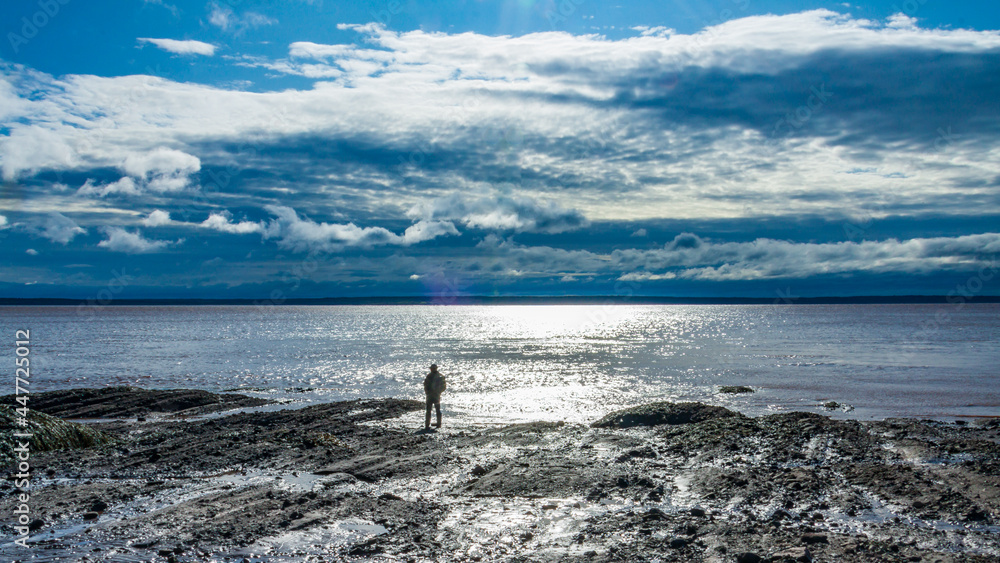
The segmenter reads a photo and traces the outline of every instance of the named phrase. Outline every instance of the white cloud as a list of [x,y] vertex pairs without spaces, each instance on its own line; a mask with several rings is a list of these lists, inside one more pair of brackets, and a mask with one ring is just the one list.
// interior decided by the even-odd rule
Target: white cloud
[[[327,45],[310,42],[294,42],[289,45],[289,56],[295,58],[310,58],[321,60],[342,57],[353,56],[358,49],[355,45],[348,44],[334,45]],[[392,54],[386,51],[384,51],[387,56]]]
[[194,55],[213,56],[217,48],[215,45],[195,40],[178,40],[162,38],[136,38],[139,42],[152,44],[165,51],[182,55]]
[[132,196],[139,195],[141,191],[135,180],[129,177],[122,177],[119,180],[102,185],[96,185],[92,179],[88,179],[77,191],[77,195],[105,197],[111,195],[127,195]]
[[30,248],[29,248],[25,250],[26,254],[33,256],[35,256],[39,254],[37,250]]
[[246,221],[235,223],[231,222],[229,213],[213,213],[199,226],[206,228],[222,232],[235,234],[264,233],[266,228],[263,223]]
[[902,29],[908,29],[912,30],[917,28],[917,22],[916,18],[900,13],[889,16],[887,26],[891,28]]
[[0,215],[0,229],[6,228],[8,223],[8,220],[6,216]]
[[144,4],[158,5],[171,12],[174,17],[179,17],[180,13],[179,9],[175,5],[166,3],[164,0],[143,0]]
[[196,157],[181,151],[164,148],[159,148],[148,153],[132,154],[125,159],[122,165],[122,169],[131,176],[140,177],[164,175],[183,175],[195,173],[200,170],[200,160]]
[[645,272],[633,272],[621,275],[618,279],[624,281],[658,281],[674,279],[677,277],[676,274],[669,272],[662,274],[653,274]]
[[71,219],[57,212],[51,212],[44,219],[28,228],[35,234],[51,241],[65,245],[78,235],[87,233],[85,229],[81,227]]
[[108,238],[98,243],[98,246],[116,252],[120,252],[130,254],[137,254],[154,252],[165,248],[169,246],[182,243],[183,239],[175,241],[154,240],[150,240],[143,237],[140,232],[131,233],[120,227],[107,227],[103,229]]
[[138,179],[148,189],[155,192],[172,192],[182,190],[188,187],[191,183],[190,176],[200,171],[200,161],[197,157],[177,150],[160,147],[152,151],[144,153],[134,153],[127,156],[121,165],[121,169],[126,173]]
[[43,126],[12,124],[9,135],[0,137],[0,168],[4,181],[12,181],[24,173],[33,173],[46,168],[68,168],[77,164],[74,152],[63,136]]
[[155,210],[142,220],[142,224],[148,227],[156,227],[171,224],[172,221],[168,212],[160,210]]
[[442,236],[459,234],[453,223],[446,221],[420,221],[415,224],[410,226],[405,230],[400,242],[401,244],[410,245],[429,240]]
[[472,198],[459,194],[420,203],[407,212],[410,217],[422,217],[429,220],[447,220],[460,221],[468,227],[492,230],[509,230],[517,232],[540,232],[555,233],[572,230],[587,226],[587,219],[578,211],[565,208],[553,201],[541,201],[527,196],[499,196]]
[[279,239],[279,245],[297,251],[319,248],[332,250],[349,246],[412,245],[441,236],[459,234],[452,223],[443,221],[420,221],[406,229],[403,235],[398,235],[382,227],[359,227],[353,223],[343,224],[320,223],[307,219],[300,218],[294,209],[284,206],[269,205],[264,208],[277,218],[268,225],[264,233],[266,237]]
[[213,3],[211,11],[209,15],[209,22],[224,31],[230,31],[239,32],[264,26],[278,24],[277,20],[261,14],[253,12],[247,12],[242,15],[235,13],[230,7]]
[[103,197],[115,195],[137,196],[148,191],[162,193],[182,191],[191,185],[191,176],[200,170],[200,159],[192,155],[173,149],[159,147],[147,152],[138,153],[130,151],[117,166],[128,175],[108,184],[98,185],[93,179],[89,179],[76,191],[78,195]]

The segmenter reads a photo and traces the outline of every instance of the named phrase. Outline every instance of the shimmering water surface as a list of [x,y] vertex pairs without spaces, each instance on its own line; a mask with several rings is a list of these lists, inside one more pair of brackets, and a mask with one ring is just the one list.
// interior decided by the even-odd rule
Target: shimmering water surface
[[[864,418],[895,416],[942,417],[1000,414],[1000,304],[975,305],[829,305],[763,306],[736,305],[452,306],[176,306],[116,307],[82,311],[72,307],[1,307],[3,333],[12,347],[15,328],[31,329],[32,391],[128,384],[152,388],[197,388],[215,391],[236,389],[261,396],[317,401],[386,396],[422,398],[422,377],[431,362],[439,364],[450,385],[444,401],[446,415],[479,422],[538,420],[590,421],[613,409],[658,400],[697,400],[726,405],[749,414],[796,409],[823,412],[821,402],[836,401],[855,409],[831,411],[838,416]],[[719,385],[749,385],[758,391],[750,396],[717,394]]]

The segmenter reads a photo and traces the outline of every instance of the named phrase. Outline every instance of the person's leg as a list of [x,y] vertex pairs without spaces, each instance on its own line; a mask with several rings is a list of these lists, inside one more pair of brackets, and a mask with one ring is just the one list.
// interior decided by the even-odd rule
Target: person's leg
[[426,401],[425,429],[429,429],[431,421],[431,413],[433,402],[429,397]]
[[[439,400],[434,403],[436,410],[436,417],[437,421],[436,425],[439,429],[442,425],[442,418],[440,400]],[[428,415],[429,417],[429,412]]]

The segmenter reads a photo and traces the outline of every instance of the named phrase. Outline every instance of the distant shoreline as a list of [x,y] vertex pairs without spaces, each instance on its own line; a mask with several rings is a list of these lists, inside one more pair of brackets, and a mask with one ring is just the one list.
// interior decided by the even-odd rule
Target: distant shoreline
[[267,299],[186,299],[164,298],[142,299],[114,299],[104,303],[95,303],[93,299],[39,298],[0,298],[0,306],[114,306],[225,305],[260,306],[293,305],[591,305],[614,304],[704,305],[779,305],[872,304],[945,304],[950,305],[967,304],[1000,303],[1000,296],[983,295],[966,297],[950,295],[866,296],[840,296],[787,298],[725,297],[712,298],[701,297],[639,296],[607,295],[583,296],[470,296],[341,297],[284,299],[278,302]]

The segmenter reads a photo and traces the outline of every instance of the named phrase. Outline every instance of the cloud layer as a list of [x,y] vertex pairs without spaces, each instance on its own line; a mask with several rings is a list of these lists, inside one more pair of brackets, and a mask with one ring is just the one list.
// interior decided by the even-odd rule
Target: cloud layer
[[[199,264],[215,259],[205,247],[252,263],[257,276],[277,275],[288,255],[341,254],[339,277],[360,284],[373,280],[421,281],[445,270],[469,279],[541,279],[575,283],[592,278],[668,284],[677,279],[722,282],[895,273],[917,276],[973,271],[997,252],[995,229],[955,228],[941,235],[902,235],[885,226],[892,220],[948,220],[1000,216],[1000,32],[926,28],[902,14],[880,22],[818,9],[795,14],[736,19],[689,34],[645,27],[622,39],[548,31],[515,37],[390,30],[375,24],[338,26],[357,39],[343,45],[294,40],[278,58],[243,53],[185,60],[227,65],[256,79],[251,89],[142,76],[49,75],[16,65],[0,65],[0,174],[19,194],[5,200],[0,228],[61,246],[130,254],[189,253]],[[709,236],[693,226],[712,220],[750,229],[762,221],[793,224],[805,217],[820,217],[825,230],[783,236],[744,236],[739,227]],[[206,25],[231,35],[274,24],[273,18],[215,3],[208,5]],[[138,38],[170,53],[213,56],[217,46],[196,41]],[[272,76],[305,81],[306,87],[267,88]],[[194,285],[189,273],[164,272],[164,278]],[[664,233],[662,221],[693,225]]]

